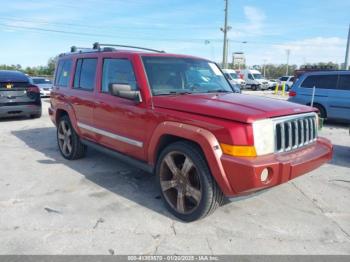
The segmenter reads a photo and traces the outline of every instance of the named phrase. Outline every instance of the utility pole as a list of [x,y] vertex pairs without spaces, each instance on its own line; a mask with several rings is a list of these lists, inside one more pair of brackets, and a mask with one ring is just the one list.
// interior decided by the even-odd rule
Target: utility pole
[[227,50],[228,46],[227,33],[231,28],[232,27],[228,26],[228,1],[230,0],[225,0],[225,13],[224,28],[221,28],[221,30],[224,34],[223,49],[223,55],[222,64],[223,68],[227,68]]
[[349,64],[349,60],[350,44],[350,24],[349,26],[348,38],[347,42],[346,51],[345,57],[344,68],[346,70],[348,70]]
[[287,59],[286,70],[286,76],[288,76],[289,70],[289,63],[290,49],[287,49],[286,51],[287,55]]
[[268,60],[264,59],[263,62],[264,62],[263,67],[263,73],[265,79],[266,77],[265,69],[266,67],[266,61]]

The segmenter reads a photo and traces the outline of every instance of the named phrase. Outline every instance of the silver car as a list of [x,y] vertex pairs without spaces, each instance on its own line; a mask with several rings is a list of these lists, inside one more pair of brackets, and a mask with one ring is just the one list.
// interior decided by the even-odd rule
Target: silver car
[[39,87],[40,91],[41,98],[42,97],[49,97],[52,89],[52,85],[53,85],[51,80],[47,78],[43,77],[31,77],[32,80],[35,85]]

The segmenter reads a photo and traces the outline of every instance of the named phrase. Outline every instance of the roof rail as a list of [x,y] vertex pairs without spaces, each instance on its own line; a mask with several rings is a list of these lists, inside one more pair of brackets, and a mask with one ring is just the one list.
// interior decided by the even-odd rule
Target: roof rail
[[97,50],[101,50],[101,47],[105,46],[108,47],[120,47],[136,49],[144,50],[159,53],[165,53],[165,51],[161,50],[152,49],[148,48],[133,46],[126,45],[110,44],[101,44],[97,42],[96,41],[93,45],[93,49]]
[[91,51],[91,48],[83,47],[71,46],[70,51],[71,52],[73,53],[76,52]]

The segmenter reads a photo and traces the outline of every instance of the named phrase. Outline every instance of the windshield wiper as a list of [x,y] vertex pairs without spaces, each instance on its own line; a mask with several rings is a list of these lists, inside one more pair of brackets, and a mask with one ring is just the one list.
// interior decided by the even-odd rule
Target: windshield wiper
[[186,91],[172,91],[168,93],[170,94],[181,95],[192,94],[192,92]]
[[207,93],[232,93],[232,91],[230,91],[223,89],[217,89],[215,90],[208,90]]

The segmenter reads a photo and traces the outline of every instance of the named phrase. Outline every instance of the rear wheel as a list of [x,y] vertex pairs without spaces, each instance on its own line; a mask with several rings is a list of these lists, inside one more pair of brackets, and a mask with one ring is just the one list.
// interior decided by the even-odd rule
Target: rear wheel
[[182,220],[189,222],[200,219],[213,212],[223,201],[223,194],[213,178],[201,151],[194,145],[188,142],[177,142],[166,147],[161,154],[158,161],[156,171],[162,197],[168,210],[174,215]]
[[66,114],[60,118],[60,119],[58,123],[57,132],[57,138],[58,146],[63,157],[70,160],[78,159],[84,157],[86,152],[86,146],[82,144],[79,137],[72,126],[69,118]]
[[319,117],[325,119],[327,118],[327,113],[325,109],[322,105],[316,104],[314,104],[313,107],[317,108],[319,111]]

